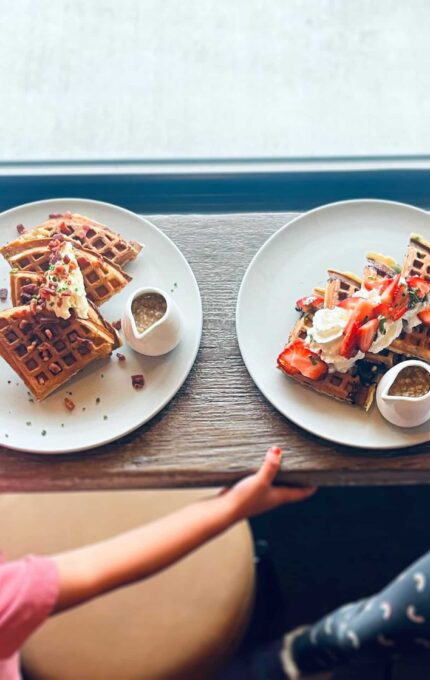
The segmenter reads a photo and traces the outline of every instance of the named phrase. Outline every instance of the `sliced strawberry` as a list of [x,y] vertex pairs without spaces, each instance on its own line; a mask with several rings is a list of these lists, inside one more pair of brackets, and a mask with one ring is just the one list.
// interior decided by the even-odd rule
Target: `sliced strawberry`
[[409,296],[407,286],[400,282],[400,274],[397,274],[391,281],[381,295],[381,305],[377,307],[378,314],[382,314],[387,318],[393,320],[398,320],[407,312],[409,303]]
[[385,281],[385,278],[381,277],[376,274],[373,274],[369,273],[364,277],[363,281],[363,285],[367,290],[378,289],[381,284]]
[[427,325],[430,325],[430,306],[429,308],[424,310],[418,314],[418,318],[422,321],[421,322]]
[[338,303],[338,306],[342,308],[350,310],[354,310],[356,309],[359,302],[360,298],[356,297],[348,297]]
[[313,380],[317,380],[321,378],[327,373],[328,367],[326,363],[321,359],[319,355],[311,351],[305,344],[303,340],[296,340],[284,349],[279,356],[277,362],[279,367],[287,373],[292,375],[300,373],[304,376]]
[[369,350],[374,340],[377,333],[378,327],[378,319],[371,319],[360,327],[358,330],[358,340],[359,350],[365,353]]
[[350,320],[345,328],[344,332],[344,336],[341,344],[339,350],[340,355],[346,358],[352,358],[357,353],[358,349],[358,335],[359,325],[355,320]]
[[[367,322],[367,321],[375,316],[375,304],[364,298],[357,297],[353,298],[348,298],[342,302],[347,304],[343,305],[352,311],[343,334],[348,335],[351,327],[355,325],[360,325]],[[350,302],[346,303],[348,299]]]
[[295,309],[302,312],[306,313],[312,310],[319,309],[324,305],[324,297],[315,295],[311,295],[309,296],[303,297],[297,300],[295,305]]
[[415,292],[415,295],[422,301],[430,292],[430,284],[424,279],[415,275],[414,277],[409,277],[406,279],[408,288]]

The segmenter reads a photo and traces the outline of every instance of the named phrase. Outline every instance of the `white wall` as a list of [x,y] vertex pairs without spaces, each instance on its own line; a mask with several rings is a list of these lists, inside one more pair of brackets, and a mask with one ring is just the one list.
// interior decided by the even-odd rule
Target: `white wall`
[[0,159],[224,157],[395,154],[430,154],[430,0],[0,0]]

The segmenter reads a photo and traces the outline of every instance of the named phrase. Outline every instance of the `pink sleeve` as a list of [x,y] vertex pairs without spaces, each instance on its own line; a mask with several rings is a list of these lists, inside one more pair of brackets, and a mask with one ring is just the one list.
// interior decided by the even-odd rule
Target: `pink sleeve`
[[59,588],[59,578],[56,564],[52,559],[44,557],[36,557],[31,555],[17,561],[0,563],[0,659],[4,659],[9,657],[19,650],[23,643],[50,614],[57,600]]

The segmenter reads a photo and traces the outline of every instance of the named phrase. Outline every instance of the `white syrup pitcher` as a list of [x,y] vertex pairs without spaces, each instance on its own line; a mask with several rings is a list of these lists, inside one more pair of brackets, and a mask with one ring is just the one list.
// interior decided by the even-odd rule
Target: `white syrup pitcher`
[[382,415],[390,422],[401,427],[413,427],[423,424],[430,416],[430,365],[422,361],[416,360],[407,360],[388,370],[379,383],[376,394],[377,405]]
[[[175,348],[181,339],[182,323],[181,313],[176,303],[171,296],[161,289],[153,287],[139,288],[128,298],[122,318],[122,328],[126,341],[135,351],[148,356],[159,356],[165,354]],[[154,316],[154,320],[147,328],[139,330],[138,304],[140,299],[145,301],[145,296],[164,300],[163,313],[158,319]]]

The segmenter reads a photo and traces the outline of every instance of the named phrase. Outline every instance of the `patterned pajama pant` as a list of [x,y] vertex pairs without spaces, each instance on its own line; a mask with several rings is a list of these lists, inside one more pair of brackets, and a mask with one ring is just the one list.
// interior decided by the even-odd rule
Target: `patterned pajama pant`
[[420,651],[430,651],[430,552],[405,571],[378,594],[373,597],[342,607],[308,628],[294,640],[292,647],[292,655],[297,666],[303,674],[332,669],[355,661],[366,661],[401,654],[415,654]]

